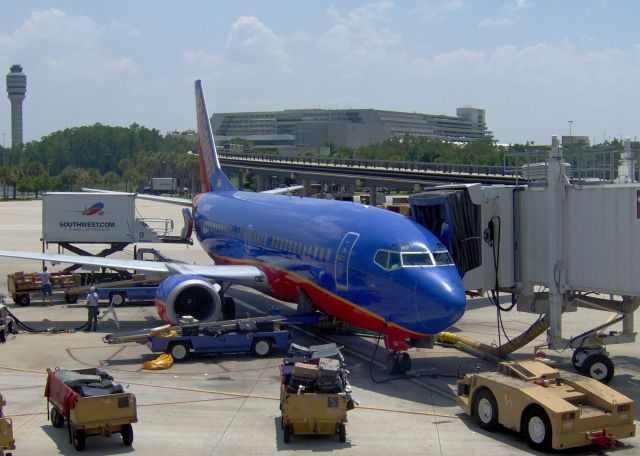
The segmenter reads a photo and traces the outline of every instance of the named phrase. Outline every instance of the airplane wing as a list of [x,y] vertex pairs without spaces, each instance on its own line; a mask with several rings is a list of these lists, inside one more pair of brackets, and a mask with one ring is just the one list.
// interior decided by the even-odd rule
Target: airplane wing
[[291,186],[287,187],[279,188],[274,189],[260,192],[260,193],[269,194],[281,194],[292,193],[295,191],[299,190],[304,189],[304,186],[300,185],[294,185],[296,186]]
[[[187,198],[182,198],[162,196],[152,195],[146,194],[136,193],[136,198],[155,201],[179,205],[181,206],[192,207],[192,200]],[[114,191],[108,190],[88,188],[82,188],[81,190],[85,192],[102,193],[115,193]]]
[[116,259],[100,257],[59,254],[53,254],[23,251],[0,250],[0,257],[8,257],[47,261],[53,263],[62,263],[81,264],[86,266],[105,267],[123,269],[132,269],[169,275],[174,274],[195,274],[212,279],[235,283],[267,283],[266,277],[258,268],[251,266],[218,265],[202,266],[173,262],[165,262],[138,260]]

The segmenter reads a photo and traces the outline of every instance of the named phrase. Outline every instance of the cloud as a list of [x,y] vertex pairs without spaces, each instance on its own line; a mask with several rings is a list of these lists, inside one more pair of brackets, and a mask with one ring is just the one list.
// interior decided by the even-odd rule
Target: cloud
[[415,8],[414,11],[422,22],[434,22],[444,20],[444,16],[448,13],[463,10],[466,6],[464,0],[445,0],[436,2],[432,1],[424,1]]
[[41,52],[66,51],[72,47],[78,49],[87,49],[92,47],[102,35],[104,29],[86,16],[70,16],[58,9],[50,9],[42,11],[34,11],[22,25],[12,33],[8,35],[0,35],[0,50],[7,51],[31,48],[38,46]]
[[343,62],[351,66],[358,64],[380,64],[389,63],[394,60],[394,50],[401,42],[401,34],[393,32],[383,25],[388,22],[387,13],[393,6],[393,2],[383,0],[353,9],[343,16],[333,7],[329,9],[328,13],[333,20],[334,24],[318,41],[318,45],[321,49],[338,54]]
[[507,28],[510,27],[516,22],[515,18],[509,17],[498,17],[494,18],[485,18],[479,22],[479,26],[482,27]]
[[532,2],[529,0],[515,0],[506,3],[503,8],[504,9],[511,11],[519,11],[530,8],[534,6]]
[[114,29],[119,32],[126,34],[130,38],[136,37],[141,35],[140,30],[129,24],[123,22],[117,21],[111,21],[109,25]]
[[296,32],[295,34],[291,36],[290,41],[294,43],[306,43],[311,41],[312,37],[308,34],[304,32]]
[[496,17],[490,18],[485,18],[480,21],[479,26],[480,27],[509,28],[515,24],[519,18],[519,13],[522,11],[533,7],[535,5],[529,0],[513,0],[505,3],[502,7],[504,13]]
[[228,37],[226,45],[226,52],[225,59],[231,62],[236,62],[253,65],[257,64],[262,65],[274,64],[276,68],[285,73],[291,73],[290,63],[290,56],[286,51],[284,47],[284,40],[277,35],[268,27],[257,18],[253,16],[242,16],[231,27],[231,31]]

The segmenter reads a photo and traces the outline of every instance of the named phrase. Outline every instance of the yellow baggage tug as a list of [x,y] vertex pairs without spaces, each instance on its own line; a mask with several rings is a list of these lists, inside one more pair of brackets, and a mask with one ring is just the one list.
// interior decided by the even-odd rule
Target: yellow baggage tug
[[537,360],[514,362],[510,361],[498,363],[498,371],[468,374],[457,384],[457,402],[466,414],[475,417],[480,427],[493,432],[500,425],[524,434],[530,446],[536,450],[563,449],[592,444],[604,446],[614,446],[617,440],[635,436],[635,402],[596,380],[574,373],[553,368]]

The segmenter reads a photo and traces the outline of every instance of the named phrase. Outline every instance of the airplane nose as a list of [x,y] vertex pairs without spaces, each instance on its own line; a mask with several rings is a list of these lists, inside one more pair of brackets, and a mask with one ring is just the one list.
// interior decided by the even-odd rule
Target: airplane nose
[[423,276],[416,288],[416,292],[414,300],[417,314],[417,320],[422,327],[420,332],[434,334],[446,329],[459,320],[465,312],[466,304],[466,296],[462,281],[456,267],[439,267],[436,274],[432,270]]

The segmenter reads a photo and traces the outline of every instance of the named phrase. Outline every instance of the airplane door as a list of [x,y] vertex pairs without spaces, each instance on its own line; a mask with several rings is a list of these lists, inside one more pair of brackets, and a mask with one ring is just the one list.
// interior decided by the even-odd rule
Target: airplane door
[[335,275],[336,287],[340,289],[348,289],[349,284],[348,269],[350,257],[354,246],[359,237],[359,233],[349,232],[344,237],[339,246],[336,258],[335,267]]

